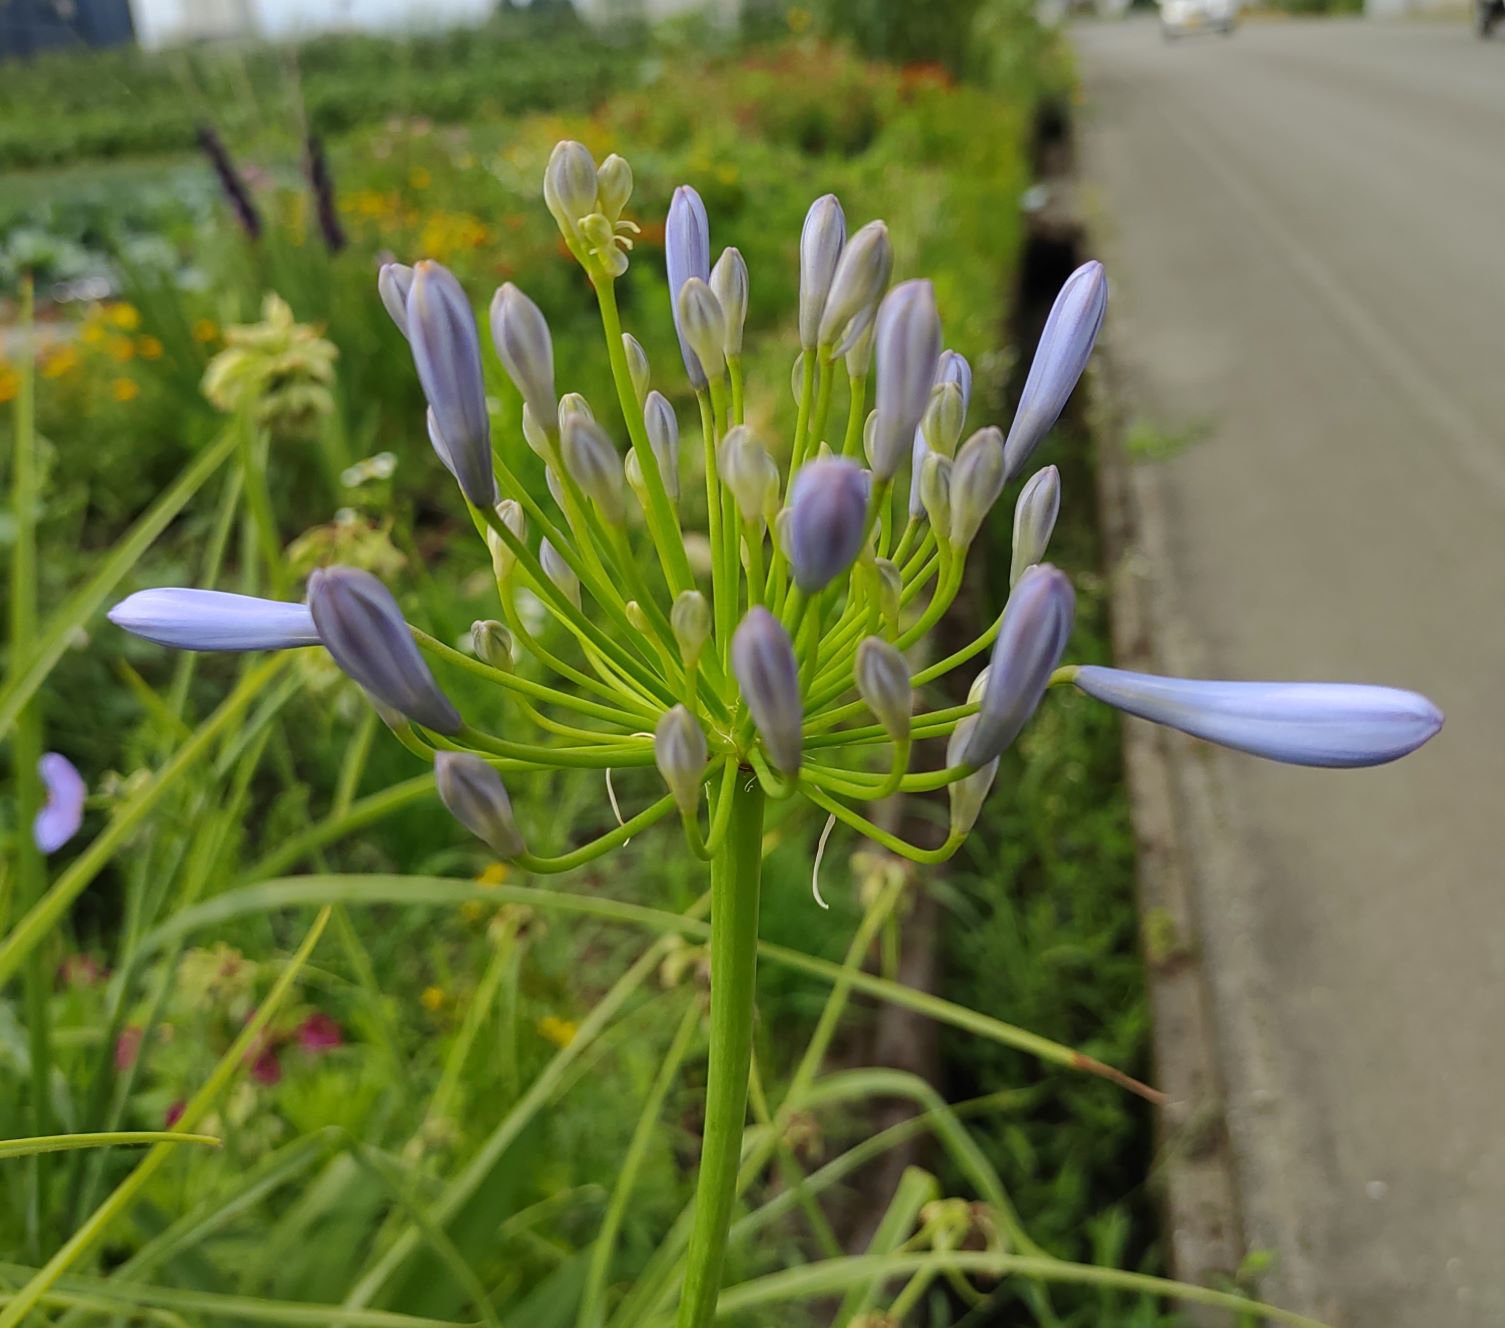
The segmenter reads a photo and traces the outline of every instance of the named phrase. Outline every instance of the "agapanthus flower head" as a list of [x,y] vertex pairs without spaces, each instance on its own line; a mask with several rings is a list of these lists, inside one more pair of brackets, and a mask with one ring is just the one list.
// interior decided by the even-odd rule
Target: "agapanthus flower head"
[[45,793],[44,805],[37,811],[33,826],[34,843],[41,853],[49,855],[59,850],[76,835],[81,825],[87,792],[87,786],[75,766],[64,756],[56,752],[47,752],[38,761],[38,771]]
[[334,567],[315,571],[308,582],[308,606],[321,641],[340,668],[361,687],[413,721],[439,733],[454,734],[463,726],[460,716],[433,678],[390,591],[375,576],[356,568]]

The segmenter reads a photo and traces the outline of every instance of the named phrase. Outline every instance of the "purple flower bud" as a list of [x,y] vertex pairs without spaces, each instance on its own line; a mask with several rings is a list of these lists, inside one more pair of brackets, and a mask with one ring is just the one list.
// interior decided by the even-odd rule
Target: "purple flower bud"
[[534,418],[548,429],[557,424],[557,411],[552,340],[547,322],[538,305],[510,281],[496,290],[490,309],[490,325],[495,348],[508,375],[523,397]]
[[931,282],[913,279],[894,288],[884,299],[877,313],[875,341],[877,423],[873,443],[873,468],[875,476],[884,480],[898,472],[928,403],[940,349],[940,326]]
[[708,759],[708,748],[705,734],[699,723],[684,705],[677,705],[662,715],[656,727],[654,743],[655,763],[684,815],[695,815]]
[[417,264],[407,303],[408,333],[420,382],[446,447],[463,494],[478,507],[494,503],[497,495],[490,444],[489,416],[486,403],[477,330],[466,295],[454,276],[436,262],[424,261]]
[[[956,351],[947,349],[942,352],[937,361],[936,384],[953,383],[960,389],[962,401],[961,412],[964,427],[965,417],[969,408],[972,385],[972,372],[968,361]],[[910,517],[918,519],[925,514],[918,486],[925,457],[930,449],[925,438],[923,424],[915,430],[912,448],[911,483],[908,508]]]
[[387,312],[398,329],[404,336],[408,336],[406,304],[414,276],[414,269],[408,265],[392,262],[381,265],[378,276],[378,289],[381,300]]
[[590,151],[574,140],[565,140],[555,144],[546,167],[543,192],[546,205],[567,240],[579,240],[579,221],[597,210],[598,185],[596,165]]
[[891,276],[893,253],[887,226],[883,221],[873,221],[860,228],[841,251],[819,324],[818,343],[832,348],[831,354],[837,357],[845,355],[872,323]]
[[660,471],[666,492],[671,501],[677,503],[680,496],[679,469],[679,428],[676,414],[667,399],[657,389],[648,393],[643,406],[646,432]]
[[420,724],[439,733],[452,734],[462,727],[461,717],[436,684],[390,591],[374,575],[359,569],[337,566],[314,571],[308,582],[309,609],[323,643],[336,663],[349,677],[382,702]]
[[908,664],[897,647],[876,636],[869,636],[862,641],[857,650],[854,667],[855,683],[859,694],[876,716],[893,741],[901,742],[909,737],[911,729],[912,707],[912,689]]
[[742,355],[743,335],[749,295],[749,281],[747,268],[741,252],[734,246],[722,251],[711,273],[709,284],[723,311],[725,323],[723,349],[726,357],[732,358]]
[[810,352],[817,347],[821,321],[846,237],[844,214],[835,194],[827,194],[816,200],[807,212],[800,241],[799,331],[802,348]]
[[579,578],[574,570],[546,537],[540,542],[539,561],[547,577],[577,609],[581,607],[581,590]]
[[442,802],[456,820],[507,862],[526,852],[526,846],[515,822],[509,796],[497,771],[481,757],[466,752],[440,751],[435,754],[436,785]]
[[755,606],[750,609],[734,633],[732,643],[732,668],[771,765],[784,775],[793,777],[801,767],[803,710],[796,659],[787,630],[765,607]]
[[687,373],[695,390],[705,389],[708,379],[682,331],[679,296],[684,283],[693,276],[708,283],[710,278],[709,227],[705,206],[698,193],[689,186],[679,186],[674,193],[669,210],[665,238],[666,265],[672,313]]
[[321,641],[307,605],[276,601],[218,591],[186,588],[162,588],[138,591],[113,607],[107,615],[112,623],[133,634],[163,646],[185,650],[239,652],[318,645]]
[[688,346],[706,376],[720,378],[725,368],[726,317],[718,299],[705,280],[693,276],[686,279],[680,289],[677,305],[677,326],[683,340]]
[[[968,834],[975,824],[983,803],[995,780],[1000,758],[996,755],[966,776],[948,786],[949,808],[949,836],[957,840]],[[946,767],[951,768],[968,763],[964,755],[979,725],[979,717],[973,716],[962,721],[953,732],[947,744]]]
[[1364,767],[1386,763],[1413,752],[1442,728],[1443,714],[1428,698],[1413,692],[1381,686],[1353,684],[1194,680],[1153,676],[1097,666],[1082,666],[1073,680],[1080,690],[1123,711],[1233,749],[1285,763],[1332,768]]
[[951,492],[952,508],[949,535],[953,546],[958,549],[968,548],[1002,490],[1006,479],[1005,447],[1002,432],[995,427],[989,426],[976,432],[959,450],[953,467]]
[[569,475],[609,522],[619,522],[623,514],[623,470],[621,458],[603,428],[583,412],[572,412],[564,417],[561,429],[561,454],[563,463]]
[[745,522],[762,518],[776,501],[780,477],[776,466],[762,444],[748,426],[738,425],[729,430],[718,448],[717,457],[720,479],[731,491],[740,514]]
[[1060,501],[1060,483],[1058,469],[1053,464],[1036,473],[1024,486],[1017,500],[1013,530],[1010,586],[1016,585],[1026,568],[1040,562],[1045,555],[1058,516]]
[[43,754],[38,763],[38,773],[46,792],[45,804],[36,813],[33,826],[33,836],[37,849],[45,855],[50,855],[64,846],[78,831],[81,825],[87,788],[77,769],[67,758],[56,752]]
[[1069,579],[1052,565],[1044,564],[1029,568],[1010,595],[989,664],[987,681],[982,692],[978,722],[962,753],[962,763],[979,767],[996,757],[1012,743],[1036,709],[1065,649],[1074,618],[1075,596]]
[[457,478],[453,461],[447,444],[440,433],[437,420],[431,407],[426,409],[426,428],[431,447],[446,469],[452,476]]
[[1088,361],[1106,309],[1107,285],[1102,264],[1094,260],[1079,267],[1064,284],[1046,321],[1007,439],[1008,474],[1013,477],[1022,473],[1032,453],[1057,420]]
[[865,532],[870,480],[867,474],[850,459],[826,458],[809,462],[796,473],[791,489],[787,555],[796,585],[808,595],[821,590],[850,569],[861,549]]

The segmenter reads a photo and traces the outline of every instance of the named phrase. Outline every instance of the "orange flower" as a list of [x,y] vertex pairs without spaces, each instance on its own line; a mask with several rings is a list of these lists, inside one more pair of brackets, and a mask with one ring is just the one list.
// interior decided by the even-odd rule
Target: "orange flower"
[[125,403],[134,400],[139,394],[139,387],[135,381],[129,378],[118,377],[111,383],[111,393],[114,400],[121,403]]
[[153,360],[160,358],[164,350],[163,343],[156,337],[150,334],[139,337],[136,343],[137,353],[144,359]]
[[207,318],[200,318],[193,323],[191,331],[195,340],[201,343],[208,343],[216,340],[219,335],[219,329],[213,321]]

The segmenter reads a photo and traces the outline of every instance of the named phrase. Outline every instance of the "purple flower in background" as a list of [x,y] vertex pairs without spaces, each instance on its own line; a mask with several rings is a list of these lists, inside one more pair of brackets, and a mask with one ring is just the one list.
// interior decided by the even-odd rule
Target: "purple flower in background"
[[1123,711],[1233,749],[1285,763],[1330,768],[1363,767],[1387,763],[1415,751],[1439,731],[1445,717],[1429,699],[1414,692],[1381,686],[1354,684],[1195,680],[1162,677],[1097,666],[1082,666],[1073,680],[1080,690]]
[[297,1028],[295,1036],[300,1046],[311,1053],[318,1054],[340,1046],[343,1042],[342,1030],[338,1022],[325,1012],[316,1011],[309,1014]]
[[219,591],[188,588],[159,588],[136,592],[110,609],[106,617],[117,626],[156,644],[178,649],[231,652],[292,648],[320,644],[320,639],[307,605],[277,601]]
[[1104,317],[1108,291],[1103,265],[1094,259],[1078,268],[1065,282],[1047,318],[1007,439],[1008,475],[1015,478],[1022,473],[1032,453],[1057,420],[1087,364]]
[[690,348],[681,329],[680,292],[685,282],[693,276],[709,284],[711,274],[708,218],[704,204],[696,190],[683,184],[675,190],[666,222],[665,249],[671,309],[687,373],[696,391],[706,387],[707,379],[698,359]]
[[67,758],[56,752],[43,754],[38,763],[38,772],[46,792],[45,803],[35,816],[33,831],[36,847],[44,854],[51,854],[63,847],[77,832],[81,825],[87,789],[84,781],[77,770]]

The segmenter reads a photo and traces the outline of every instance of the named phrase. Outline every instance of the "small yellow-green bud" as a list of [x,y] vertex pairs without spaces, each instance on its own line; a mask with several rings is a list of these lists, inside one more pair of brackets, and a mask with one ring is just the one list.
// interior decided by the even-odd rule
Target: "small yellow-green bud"
[[689,589],[681,592],[675,599],[670,615],[670,624],[683,661],[688,667],[696,664],[711,633],[712,623],[710,607],[704,595],[698,590]]
[[631,333],[623,333],[622,340],[630,378],[640,407],[644,404],[649,390],[650,380],[650,367],[646,353],[639,341]]
[[920,426],[926,444],[933,451],[949,457],[954,455],[965,421],[966,404],[960,385],[953,381],[943,381],[934,386]]
[[544,196],[547,207],[567,240],[579,241],[579,220],[596,211],[598,188],[597,169],[592,155],[581,143],[565,139],[555,146],[547,164],[544,179]]
[[636,600],[628,600],[624,606],[624,613],[629,623],[639,632],[648,633],[651,629],[651,624],[646,614]]
[[511,634],[503,624],[494,620],[479,620],[472,623],[471,640],[473,652],[477,658],[491,667],[510,674],[513,669],[513,644]]
[[946,457],[929,451],[926,456],[921,468],[920,487],[922,504],[938,539],[949,538],[948,532],[952,521],[952,495],[953,463]]
[[[494,576],[498,582],[505,581],[515,562],[515,555],[501,535],[488,525],[486,535],[487,543],[491,554]],[[526,539],[526,519],[520,504],[512,499],[505,499],[496,504],[495,510],[503,525],[514,534],[520,543]]]
[[656,727],[654,743],[655,762],[665,782],[683,814],[691,817],[697,811],[701,787],[708,759],[708,745],[703,729],[685,705],[677,705],[662,715]]
[[550,446],[545,430],[525,401],[522,411],[522,430],[525,440],[532,451],[536,454],[547,459],[550,454]]
[[680,439],[678,421],[673,408],[663,394],[655,390],[649,392],[644,403],[645,429],[670,501],[677,504],[680,496],[679,467],[679,449]]
[[577,609],[581,607],[581,590],[578,576],[549,541],[546,537],[540,544],[539,557],[542,568],[549,579]]
[[604,159],[597,169],[597,188],[600,210],[613,223],[617,222],[633,190],[633,175],[629,162],[614,152]]
[[778,469],[762,445],[747,426],[737,426],[727,432],[718,450],[717,457],[721,479],[730,489],[742,518],[747,521],[763,519],[771,501],[776,500],[779,478]]
[[902,575],[896,565],[888,558],[877,558],[873,565],[876,574],[880,609],[885,620],[891,625],[896,625],[901,607]]

